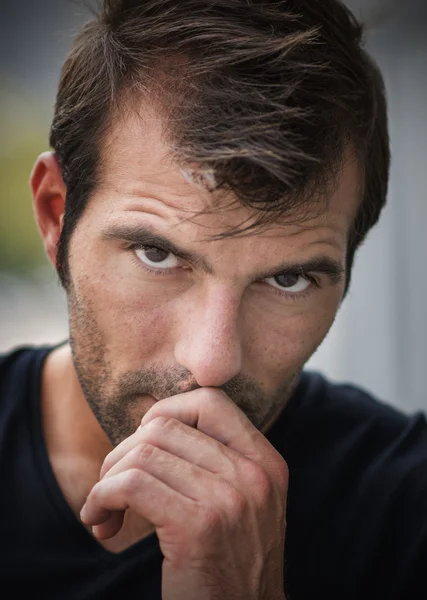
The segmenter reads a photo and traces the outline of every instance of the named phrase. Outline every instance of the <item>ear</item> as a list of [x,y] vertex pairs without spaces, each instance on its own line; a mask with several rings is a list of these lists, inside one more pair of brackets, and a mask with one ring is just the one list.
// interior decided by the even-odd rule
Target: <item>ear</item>
[[30,179],[30,185],[33,197],[33,203],[36,220],[44,243],[45,250],[52,265],[56,268],[56,261],[57,253],[56,246],[60,236],[65,209],[66,193],[66,187],[63,180],[61,168],[54,153],[49,151],[44,153],[39,156],[33,168]]

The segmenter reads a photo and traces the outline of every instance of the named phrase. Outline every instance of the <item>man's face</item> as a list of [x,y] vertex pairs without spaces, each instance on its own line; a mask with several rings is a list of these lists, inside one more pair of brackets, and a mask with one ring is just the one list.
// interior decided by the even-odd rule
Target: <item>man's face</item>
[[[286,402],[294,388],[302,368],[324,338],[334,320],[345,286],[345,273],[334,273],[334,266],[345,265],[348,234],[360,200],[359,173],[354,163],[347,164],[326,212],[300,224],[275,225],[247,236],[211,241],[211,237],[254,216],[251,210],[240,205],[230,208],[230,196],[222,199],[190,181],[169,158],[161,139],[159,121],[154,118],[143,124],[135,117],[117,123],[108,140],[102,178],[72,236],[69,248],[70,287],[68,291],[71,345],[75,365],[83,391],[95,415],[114,445],[131,435],[154,401],[202,386],[221,387],[260,430]],[[295,267],[311,262],[307,279],[294,271]],[[212,211],[196,214],[211,206]]]

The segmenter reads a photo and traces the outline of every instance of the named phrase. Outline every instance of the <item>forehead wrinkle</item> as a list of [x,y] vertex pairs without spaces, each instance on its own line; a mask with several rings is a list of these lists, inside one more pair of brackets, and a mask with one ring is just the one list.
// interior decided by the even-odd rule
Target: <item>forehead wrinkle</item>
[[[173,180],[167,185],[160,183],[155,177],[146,177],[144,174],[144,180],[138,182],[134,184],[128,184],[123,186],[117,185],[114,186],[116,192],[122,196],[131,198],[137,200],[155,201],[163,205],[165,208],[185,213],[197,215],[201,213],[208,213],[213,207],[212,199],[207,197],[207,192],[200,187],[192,189],[187,188],[183,190],[182,185],[176,184]],[[194,205],[198,205],[197,209]],[[136,210],[138,205],[135,205]]]

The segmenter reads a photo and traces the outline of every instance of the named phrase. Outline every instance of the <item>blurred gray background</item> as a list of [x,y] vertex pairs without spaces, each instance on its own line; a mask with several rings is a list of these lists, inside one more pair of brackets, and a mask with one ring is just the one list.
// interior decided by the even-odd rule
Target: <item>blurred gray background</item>
[[[388,90],[390,126],[393,159],[388,203],[381,220],[357,255],[351,289],[326,340],[308,363],[308,367],[320,370],[333,380],[358,384],[382,399],[408,412],[421,409],[427,412],[424,371],[427,367],[427,238],[426,234],[427,222],[427,0],[407,0],[403,3],[392,0],[348,0],[348,6],[367,23],[367,47],[382,69]],[[73,34],[88,15],[86,10],[70,0],[0,0],[0,353],[20,345],[61,341],[67,337],[67,321],[64,295],[44,254],[33,216],[28,181],[30,171],[38,153],[48,149],[48,131],[60,69]]]

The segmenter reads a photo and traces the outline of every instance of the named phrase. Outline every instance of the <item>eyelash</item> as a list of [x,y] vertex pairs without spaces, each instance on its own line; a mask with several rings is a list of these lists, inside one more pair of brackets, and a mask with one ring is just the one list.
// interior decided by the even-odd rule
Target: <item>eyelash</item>
[[[317,278],[310,274],[300,272],[299,275],[312,284],[312,285],[302,292],[292,293],[288,293],[284,290],[282,291],[269,285],[271,292],[280,297],[285,297],[293,301],[297,301],[308,297],[314,292],[313,287],[319,289],[321,286]],[[147,248],[152,248],[155,246],[144,244],[133,244],[127,248],[129,252],[131,252],[133,260],[137,267],[142,269],[144,272],[159,276],[166,276],[170,274],[171,269],[162,269],[158,270],[152,269],[136,258],[134,251],[137,250],[143,250]],[[155,247],[161,250],[168,251],[156,245]]]
[[298,272],[297,274],[302,277],[311,284],[307,289],[302,292],[292,293],[280,290],[271,286],[269,286],[274,294],[280,297],[285,297],[293,301],[298,301],[302,299],[307,299],[316,289],[320,289],[321,286],[317,279],[313,275],[307,274],[303,272]]

